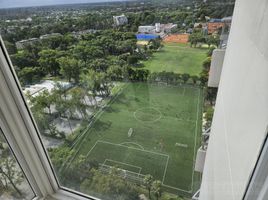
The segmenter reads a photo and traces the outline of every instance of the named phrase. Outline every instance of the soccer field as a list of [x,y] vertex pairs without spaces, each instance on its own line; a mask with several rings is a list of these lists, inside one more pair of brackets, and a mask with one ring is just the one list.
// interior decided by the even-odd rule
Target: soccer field
[[207,50],[206,49],[194,48],[189,47],[188,44],[181,44],[171,43],[169,44],[165,44],[161,51],[157,52],[153,54],[153,59],[149,59],[148,61],[144,62],[145,69],[147,69],[151,71],[152,72],[162,72],[162,71],[178,73],[187,73],[191,75],[199,75],[202,70],[202,64],[204,60],[205,60],[207,56],[206,54]]
[[186,86],[167,86],[154,84],[140,83],[127,83],[125,88],[98,114],[88,130],[75,142],[74,149],[77,152],[76,157],[82,154],[93,160],[98,162],[100,167],[105,167],[114,166],[119,168],[128,173],[142,178],[147,174],[151,174],[156,179],[162,181],[164,188],[191,193],[194,182],[194,174],[193,170],[196,150],[199,146],[201,127],[201,122],[203,95],[202,89],[196,87]]

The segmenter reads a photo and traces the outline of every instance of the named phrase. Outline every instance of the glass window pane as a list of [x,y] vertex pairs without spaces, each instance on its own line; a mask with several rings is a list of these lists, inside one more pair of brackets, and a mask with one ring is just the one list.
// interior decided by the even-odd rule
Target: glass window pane
[[[212,66],[213,56],[222,61],[227,43],[234,3],[208,4],[200,2],[194,4],[176,0],[166,1],[129,1],[115,2],[106,0],[109,2],[81,4],[44,6],[46,2],[38,1],[33,4],[22,1],[16,6],[24,6],[28,8],[12,8],[1,11],[1,33],[27,100],[39,129],[61,186],[66,187],[103,199],[173,199],[189,198],[199,189],[204,161],[203,154],[206,150],[220,75],[222,62]],[[13,7],[8,2],[4,7]],[[66,3],[76,3],[76,1],[66,1]],[[212,76],[208,77],[210,69]]]
[[23,199],[28,200],[32,199],[36,196],[35,195],[30,186],[21,169],[9,148],[8,144],[3,136],[3,134],[1,130],[0,131],[0,199],[6,200],[10,200]]

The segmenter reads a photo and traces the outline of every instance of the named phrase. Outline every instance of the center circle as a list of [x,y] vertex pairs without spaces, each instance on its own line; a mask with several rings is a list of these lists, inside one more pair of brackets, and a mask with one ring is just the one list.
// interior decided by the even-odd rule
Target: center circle
[[137,121],[142,122],[150,122],[152,123],[160,120],[162,116],[162,113],[157,109],[153,107],[145,107],[143,108],[137,109],[134,113],[134,117]]

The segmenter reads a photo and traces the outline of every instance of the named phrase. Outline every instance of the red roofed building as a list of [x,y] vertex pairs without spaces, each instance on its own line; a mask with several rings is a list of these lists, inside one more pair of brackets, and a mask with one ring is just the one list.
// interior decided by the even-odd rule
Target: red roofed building
[[222,22],[208,22],[207,26],[208,32],[208,34],[212,34],[216,32],[222,27],[224,26],[224,23]]

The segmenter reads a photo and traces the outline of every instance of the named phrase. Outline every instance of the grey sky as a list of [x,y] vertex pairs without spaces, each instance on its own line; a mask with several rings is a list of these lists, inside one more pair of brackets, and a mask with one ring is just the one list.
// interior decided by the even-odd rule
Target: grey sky
[[39,6],[46,5],[67,4],[78,3],[82,3],[99,2],[106,2],[119,1],[117,0],[0,0],[0,8],[4,8],[19,7]]

